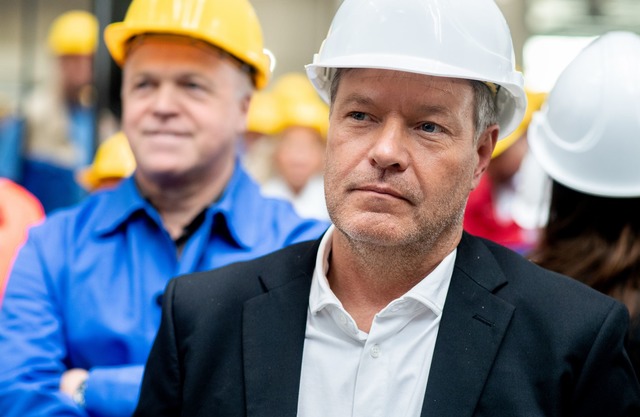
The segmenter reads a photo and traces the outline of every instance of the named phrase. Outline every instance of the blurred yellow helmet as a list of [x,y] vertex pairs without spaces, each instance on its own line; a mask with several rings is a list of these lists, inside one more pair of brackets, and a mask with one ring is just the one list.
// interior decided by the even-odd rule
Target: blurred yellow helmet
[[105,43],[113,59],[120,65],[125,61],[128,41],[136,36],[144,34],[169,34],[189,37],[207,42],[227,52],[253,68],[253,80],[257,89],[263,88],[267,83],[270,76],[270,59],[263,46],[263,36],[261,27],[254,9],[247,0],[211,0],[207,1],[197,0],[133,0],[128,9],[124,21],[113,23],[107,26],[104,33]]
[[96,51],[98,40],[98,22],[95,16],[88,12],[80,10],[72,10],[62,14],[55,19],[50,28],[47,42],[50,49],[55,55],[93,55]]
[[272,93],[278,101],[281,114],[281,119],[280,126],[281,130],[294,126],[307,127],[318,131],[325,140],[328,128],[329,108],[322,100],[305,74],[294,72],[281,75],[274,83]]
[[90,191],[100,188],[101,184],[106,180],[121,179],[128,177],[133,173],[136,167],[135,159],[130,147],[127,139],[123,132],[118,132],[104,141],[97,149],[92,165],[79,171],[76,177],[79,184],[86,189]]
[[496,145],[492,154],[492,158],[495,158],[500,155],[525,134],[531,121],[533,114],[541,108],[546,98],[547,93],[530,91],[532,90],[525,89],[527,100],[527,105],[523,119],[517,128],[509,135],[503,139],[499,140]]
[[252,97],[248,113],[247,122],[247,131],[256,132],[266,135],[271,135],[275,134],[281,130],[282,120],[282,112],[279,100],[273,93],[264,91],[258,91]]
[[329,123],[329,107],[318,97],[302,98],[296,100],[290,100],[284,103],[282,114],[282,129],[295,126],[311,128],[317,131],[325,141],[326,139]]
[[313,86],[304,73],[292,72],[281,75],[275,80],[271,91],[277,96],[285,100],[306,100],[312,98],[319,98]]

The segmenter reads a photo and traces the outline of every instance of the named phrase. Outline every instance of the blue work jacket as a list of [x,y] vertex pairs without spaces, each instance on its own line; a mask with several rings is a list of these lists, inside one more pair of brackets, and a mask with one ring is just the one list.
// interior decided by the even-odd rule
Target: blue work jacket
[[[0,408],[3,417],[54,416],[130,416],[136,404],[144,366],[160,322],[161,298],[168,280],[177,275],[214,268],[234,262],[254,258],[295,242],[316,238],[326,230],[328,223],[298,218],[289,202],[262,197],[256,185],[237,163],[235,171],[221,198],[206,210],[202,224],[187,241],[179,258],[174,241],[163,227],[159,214],[140,194],[133,179],[127,179],[115,189],[93,194],[77,206],[54,213],[40,226],[33,228],[14,265],[0,312]],[[60,374],[72,367],[90,370],[86,390],[86,409],[80,408],[67,396],[59,391]]]
[[[68,207],[79,202],[87,196],[87,191],[80,186],[75,177],[76,169],[90,165],[95,151],[94,137],[95,127],[95,109],[79,106],[72,106],[68,108],[69,118],[69,139],[77,153],[77,159],[70,167],[55,160],[44,159],[40,156],[32,155],[28,153],[22,156],[20,177],[17,181],[38,198],[48,214],[58,209]],[[23,137],[26,132],[22,132]]]

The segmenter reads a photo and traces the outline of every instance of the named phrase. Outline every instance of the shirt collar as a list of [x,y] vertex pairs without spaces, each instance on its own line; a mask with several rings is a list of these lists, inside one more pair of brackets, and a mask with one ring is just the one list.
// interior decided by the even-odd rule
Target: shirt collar
[[[457,251],[457,247],[445,257],[435,269],[405,294],[390,304],[406,299],[413,299],[431,310],[435,315],[441,315],[443,310],[454,267]],[[333,305],[343,309],[342,304],[331,289],[326,275],[329,267],[329,257],[332,247],[332,236],[336,228],[332,224],[323,237],[320,244],[316,258],[316,262],[311,285],[309,304],[311,313],[315,314],[329,305]]]
[[[256,245],[262,237],[260,234],[260,228],[255,226],[258,219],[252,219],[251,208],[260,208],[263,204],[263,199],[257,184],[247,173],[242,166],[238,159],[236,161],[234,172],[220,198],[210,209],[211,215],[219,213],[223,216],[230,235],[235,241],[239,245],[244,248],[250,248]],[[257,211],[253,216],[260,216]]]
[[94,216],[97,220],[95,231],[98,235],[103,235],[111,233],[128,220],[131,215],[140,210],[148,211],[154,208],[141,196],[132,176],[122,180],[118,186],[112,190],[106,191],[100,191],[100,193],[105,193],[105,198],[101,199],[99,204],[95,207]]
[[[243,169],[240,163],[237,159],[234,171],[219,200],[207,209],[207,218],[218,213],[225,219],[224,224],[228,231],[231,238],[241,247],[248,248],[255,246],[259,239],[259,228],[255,228],[255,223],[247,220],[247,211],[243,208],[260,207],[261,203],[261,197],[258,186]],[[99,220],[96,229],[97,234],[108,234],[127,221],[135,212],[142,210],[160,226],[162,223],[158,212],[140,193],[132,176],[123,180],[114,190],[106,191],[112,194],[108,202],[96,208]]]

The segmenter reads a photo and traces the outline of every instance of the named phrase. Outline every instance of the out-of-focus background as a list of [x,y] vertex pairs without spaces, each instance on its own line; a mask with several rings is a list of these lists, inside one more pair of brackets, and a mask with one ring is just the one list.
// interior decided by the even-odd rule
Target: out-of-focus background
[[[517,59],[533,89],[549,89],[559,71],[581,47],[593,37],[610,30],[621,29],[640,32],[640,1],[634,0],[496,0],[506,17],[512,32]],[[82,9],[95,13],[99,20],[101,30],[110,22],[122,19],[130,1],[126,0],[0,0],[0,102],[6,106],[18,106],[37,80],[49,71],[46,50],[46,39],[48,27],[57,15],[71,9]],[[277,56],[275,78],[280,74],[302,70],[324,38],[332,17],[342,0],[251,0],[263,25],[266,46]],[[109,107],[117,114],[119,110],[119,71],[112,63],[103,43],[100,43],[96,57],[96,81],[99,91],[99,107]]]
[[[123,20],[130,0],[0,0],[0,175],[22,184],[41,201],[46,212],[70,205],[86,197],[87,191],[78,180],[79,171],[91,163],[100,144],[118,132],[121,109],[119,91],[121,79],[120,70],[110,58],[102,38],[102,32],[109,23]],[[530,93],[548,93],[562,70],[579,51],[597,36],[612,30],[640,31],[640,0],[495,0],[505,15],[512,32],[517,65],[525,73],[526,87]],[[263,28],[265,44],[275,57],[276,64],[270,88],[283,76],[304,74],[304,64],[310,63],[326,34],[333,16],[343,0],[252,0]],[[91,50],[89,61],[78,58],[65,58],[69,53],[56,56],[51,49],[51,30],[57,18],[71,10],[87,11],[98,19],[98,47]],[[262,184],[270,174],[269,161],[277,143],[285,142],[275,140],[255,147],[246,159],[250,171]],[[87,78],[87,68],[92,79],[89,89],[83,88],[64,98],[61,91],[52,92],[51,87],[69,82],[78,84],[81,77]],[[83,36],[73,19],[65,23],[75,29],[73,39],[62,40],[63,45]],[[306,126],[310,121],[288,121]],[[261,134],[267,133],[265,126],[260,126]],[[126,175],[132,170],[128,169],[117,176]],[[63,32],[70,29],[61,25]],[[68,80],[60,83],[61,76]]]

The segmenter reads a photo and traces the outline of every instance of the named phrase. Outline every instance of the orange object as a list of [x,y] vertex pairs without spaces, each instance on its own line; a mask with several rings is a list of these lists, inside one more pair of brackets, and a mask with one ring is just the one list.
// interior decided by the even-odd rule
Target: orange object
[[22,245],[26,239],[28,228],[44,219],[44,211],[42,205],[34,196],[21,186],[7,179],[0,178],[0,301],[1,301],[11,266],[18,250]]

